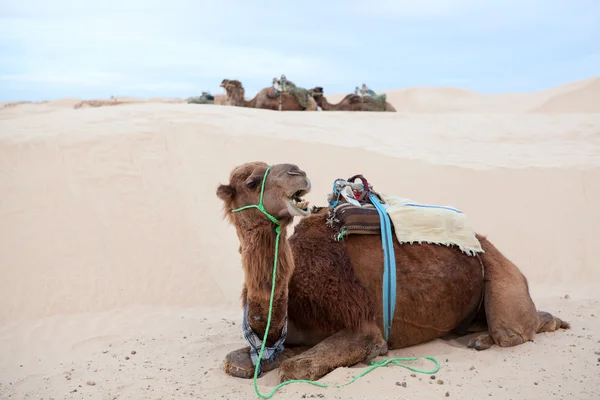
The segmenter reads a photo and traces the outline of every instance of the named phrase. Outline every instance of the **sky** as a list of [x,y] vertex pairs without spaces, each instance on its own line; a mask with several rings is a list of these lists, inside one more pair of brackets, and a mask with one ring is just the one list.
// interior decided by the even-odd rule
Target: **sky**
[[250,97],[282,74],[299,86],[307,88],[322,86],[326,93],[347,93],[363,83],[378,91],[414,86],[455,86],[487,93],[529,92],[600,75],[600,0],[503,0],[494,2],[478,0],[326,0],[280,1],[238,0],[1,0],[0,5],[0,101],[41,100],[67,97],[104,98],[111,96],[188,97],[206,90],[214,94],[224,93],[219,86],[222,79],[240,79],[246,89],[246,97]]

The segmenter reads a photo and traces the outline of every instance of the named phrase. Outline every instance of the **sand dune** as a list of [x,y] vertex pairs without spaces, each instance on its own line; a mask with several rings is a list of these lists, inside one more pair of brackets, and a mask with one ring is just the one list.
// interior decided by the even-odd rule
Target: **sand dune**
[[[474,112],[495,113],[527,113],[531,112],[548,113],[592,113],[599,112],[600,102],[600,78],[592,78],[584,80],[573,82],[550,89],[529,93],[515,93],[485,94],[461,88],[447,87],[412,87],[385,91],[388,101],[400,112],[437,113],[470,113]],[[341,100],[347,94],[328,94],[325,87],[327,99],[333,103]]]
[[[590,78],[584,80],[576,81],[553,88],[530,93],[515,93],[485,94],[462,88],[448,87],[413,87],[384,91],[387,95],[387,99],[399,112],[441,113],[452,112],[519,113],[533,112],[542,113],[593,113],[600,112],[600,78]],[[63,99],[39,102],[20,102],[0,103],[0,109],[33,104],[46,104],[51,107],[64,108],[79,108],[109,106],[138,103],[185,103],[185,98],[144,98],[119,96],[109,100],[105,99]],[[325,93],[331,103],[339,102],[348,93]],[[225,94],[216,94],[215,99],[215,105],[224,105]]]
[[[353,399],[444,398],[447,391],[451,399],[510,398],[563,398],[590,399],[599,397],[600,307],[600,265],[594,254],[600,217],[600,114],[587,107],[597,88],[597,81],[530,95],[539,103],[527,100],[517,107],[507,94],[481,106],[476,93],[460,90],[418,89],[387,93],[410,109],[396,113],[286,113],[206,105],[166,104],[159,100],[103,107],[73,109],[74,99],[39,104],[26,104],[0,109],[0,298],[0,398],[133,399],[201,398],[255,399],[252,382],[229,378],[220,367],[226,353],[246,344],[241,338],[239,298],[242,276],[234,229],[224,222],[215,190],[234,166],[247,161],[295,162],[308,172],[315,186],[306,199],[322,204],[334,178],[363,173],[377,189],[429,203],[452,205],[465,211],[478,231],[486,235],[527,274],[535,304],[573,323],[572,331],[538,335],[534,341],[515,348],[475,352],[465,348],[466,338],[437,340],[420,346],[392,352],[393,356],[432,355],[442,362],[441,385],[397,367],[379,369],[344,389],[323,389],[300,384],[283,387],[273,399],[316,397]],[[323,379],[328,384],[341,384],[365,368],[340,368]],[[276,372],[258,380],[264,394],[276,384]],[[485,109],[496,104],[501,111]]]
[[596,113],[600,112],[600,77],[587,81],[579,87],[577,87],[563,93],[557,94],[549,99],[539,107],[533,110],[535,112],[547,112],[551,113],[574,112],[583,112]]

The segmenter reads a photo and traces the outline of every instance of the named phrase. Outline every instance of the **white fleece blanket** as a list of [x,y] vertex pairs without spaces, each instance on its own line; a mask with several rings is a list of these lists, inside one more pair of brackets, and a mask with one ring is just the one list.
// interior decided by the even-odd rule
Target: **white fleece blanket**
[[388,204],[387,211],[393,224],[395,233],[400,243],[420,243],[424,242],[450,246],[455,245],[468,255],[484,252],[465,214],[453,207],[421,204],[408,199],[380,194],[381,198]]

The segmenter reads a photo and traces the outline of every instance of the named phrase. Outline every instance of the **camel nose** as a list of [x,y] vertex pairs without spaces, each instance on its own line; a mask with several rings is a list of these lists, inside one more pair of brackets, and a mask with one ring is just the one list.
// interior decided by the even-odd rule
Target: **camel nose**
[[293,164],[286,164],[287,169],[288,169],[287,173],[288,175],[299,176],[306,176],[306,173],[300,169],[297,165]]

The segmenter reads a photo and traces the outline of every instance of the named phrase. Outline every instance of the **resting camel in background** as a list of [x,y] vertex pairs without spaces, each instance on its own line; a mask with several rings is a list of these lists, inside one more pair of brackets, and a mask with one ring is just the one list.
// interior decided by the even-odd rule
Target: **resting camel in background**
[[362,97],[354,93],[348,94],[337,104],[330,104],[324,96],[324,92],[322,87],[316,87],[308,91],[323,111],[381,111],[396,112],[396,109],[388,102],[381,98],[369,96],[364,96]]
[[273,110],[279,110],[281,104],[281,111],[316,111],[317,107],[315,100],[310,95],[296,92],[291,92],[277,93],[274,88],[263,88],[253,99],[246,101],[244,97],[245,93],[245,89],[239,80],[234,80],[224,79],[220,86],[226,90],[227,96],[226,103],[233,106],[244,107],[257,108]]
[[[403,348],[439,338],[455,330],[463,321],[475,319],[472,329],[478,325],[481,333],[467,345],[481,351],[495,344],[504,347],[519,345],[532,339],[535,334],[570,328],[568,323],[546,312],[537,311],[529,293],[527,278],[485,236],[476,235],[485,252],[474,256],[465,255],[458,247],[429,244],[400,244],[393,234],[393,245],[396,263],[396,309],[388,342],[383,337],[382,279],[383,263],[382,241],[380,235],[351,235],[342,241],[336,241],[326,223],[327,208],[308,210],[308,203],[301,198],[311,190],[311,183],[305,172],[291,164],[278,164],[271,167],[264,183],[263,206],[281,226],[272,318],[266,345],[271,347],[279,339],[288,315],[285,349],[277,353],[274,359],[261,361],[261,370],[266,371],[279,367],[279,380],[302,379],[316,380],[338,367],[349,367],[362,361],[367,362],[391,349]],[[276,225],[255,207],[232,212],[240,207],[259,204],[262,183],[268,167],[264,162],[250,162],[237,167],[230,174],[229,183],[220,185],[215,193],[223,202],[225,216],[235,227],[240,243],[240,251],[245,278],[242,289],[242,304],[247,306],[247,320],[253,332],[262,340],[266,329],[275,253]],[[225,372],[235,377],[252,378],[254,369],[248,346],[227,354],[224,364]],[[295,216],[302,217],[289,240],[285,232]]]

